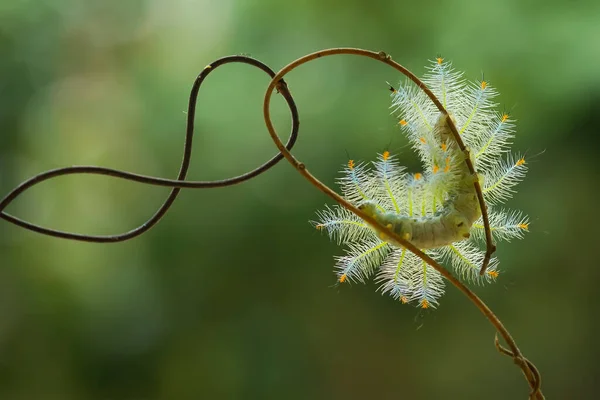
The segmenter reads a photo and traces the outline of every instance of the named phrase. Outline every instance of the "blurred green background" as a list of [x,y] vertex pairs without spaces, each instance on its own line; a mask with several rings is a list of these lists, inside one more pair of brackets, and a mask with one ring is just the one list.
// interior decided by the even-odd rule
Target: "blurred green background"
[[[367,2],[352,0],[323,2],[150,0],[86,2],[71,0],[2,0],[0,10],[0,197],[34,173],[70,164],[94,164],[174,178],[180,162],[189,90],[196,75],[212,60],[230,54],[248,53],[277,69],[303,54],[327,47],[350,46],[385,51],[420,76],[426,63],[440,53],[474,81],[484,75],[502,93],[498,100],[518,122],[514,149],[528,154],[530,173],[507,206],[524,210],[531,218],[531,232],[524,240],[499,246],[502,273],[497,284],[474,288],[506,324],[523,351],[542,371],[544,393],[551,399],[592,399],[599,388],[597,284],[599,280],[597,218],[600,87],[600,3],[593,0],[574,2],[547,1]],[[168,215],[146,235],[126,243],[103,245],[65,241],[34,234],[0,221],[0,400],[86,399],[526,399],[528,388],[518,368],[493,348],[494,329],[463,296],[450,286],[438,309],[424,312],[380,295],[375,284],[334,286],[333,257],[343,251],[307,223],[328,201],[284,161],[262,176],[241,185],[220,189],[183,192]],[[286,77],[299,107],[303,127],[294,153],[327,183],[332,183],[349,155],[356,160],[370,160],[389,145],[414,172],[420,166],[390,113],[386,81],[397,83],[402,78],[388,66],[367,59],[339,56],[317,60]],[[245,65],[228,65],[211,74],[200,94],[191,179],[227,178],[255,167],[276,152],[262,121],[262,100],[268,79],[263,72]],[[41,184],[21,197],[6,211],[45,226],[94,234],[109,234],[129,230],[149,218],[169,190],[95,176],[69,176]],[[273,111],[278,129],[286,138],[290,127],[288,110],[279,96],[274,97]]]

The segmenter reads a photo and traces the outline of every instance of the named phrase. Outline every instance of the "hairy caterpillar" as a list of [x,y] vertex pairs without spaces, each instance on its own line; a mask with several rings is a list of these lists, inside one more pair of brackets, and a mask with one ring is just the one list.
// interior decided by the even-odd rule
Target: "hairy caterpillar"
[[[470,237],[470,230],[472,225],[481,215],[477,197],[473,184],[473,177],[461,158],[451,137],[450,129],[444,116],[440,115],[436,124],[433,129],[434,137],[444,146],[448,162],[447,171],[453,174],[450,178],[455,181],[452,185],[447,187],[448,195],[441,208],[432,216],[425,216],[417,217],[391,212],[384,213],[377,208],[377,203],[370,200],[363,202],[359,207],[383,225],[389,227],[402,237],[410,241],[418,247],[424,249],[440,247]],[[458,165],[450,168],[450,159],[458,160]],[[389,153],[384,156],[389,158]]]
[[[477,245],[484,236],[481,212],[473,183],[479,179],[486,203],[492,206],[488,211],[492,233],[496,240],[520,239],[528,228],[528,218],[521,213],[493,208],[511,197],[515,186],[524,176],[527,169],[524,158],[509,154],[514,125],[508,114],[495,112],[492,100],[498,94],[485,80],[467,84],[449,63],[438,57],[432,64],[423,80],[448,111],[469,151],[461,152],[451,134],[446,117],[439,112],[424,93],[409,82],[392,92],[393,106],[400,115],[400,124],[423,162],[424,172],[414,174],[408,173],[387,150],[373,164],[373,171],[364,164],[357,165],[351,160],[343,171],[343,176],[339,181],[343,195],[365,212],[443,264],[449,264],[465,279],[479,282],[494,280],[498,277],[498,260],[493,257],[484,277],[477,274],[485,253]],[[424,308],[436,305],[444,290],[444,283],[440,274],[409,251],[392,242],[352,213],[338,206],[318,212],[318,221],[313,222],[318,229],[326,230],[333,239],[348,246],[347,255],[337,258],[336,270],[339,282],[362,281],[378,270],[377,281],[381,283],[380,289],[405,303],[414,301]],[[473,176],[466,167],[465,157],[470,157],[478,175]]]

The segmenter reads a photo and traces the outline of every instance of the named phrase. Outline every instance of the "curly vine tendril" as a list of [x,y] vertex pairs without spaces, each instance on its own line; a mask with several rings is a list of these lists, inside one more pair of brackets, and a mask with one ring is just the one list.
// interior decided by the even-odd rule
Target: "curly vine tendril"
[[[86,242],[103,243],[113,243],[125,241],[141,235],[150,229],[162,219],[173,204],[182,188],[212,188],[230,186],[243,182],[257,176],[266,171],[283,159],[283,155],[279,153],[265,163],[255,169],[241,175],[223,180],[205,181],[185,181],[191,160],[197,99],[201,85],[209,74],[220,66],[231,63],[240,63],[252,65],[264,71],[272,78],[276,75],[267,65],[250,57],[238,55],[220,58],[205,67],[203,71],[197,77],[191,90],[187,115],[187,125],[183,156],[177,180],[166,179],[157,177],[142,175],[114,169],[95,166],[72,166],[47,171],[34,176],[22,183],[5,196],[0,203],[0,218],[26,229],[49,236]],[[49,179],[72,174],[88,174],[103,175],[146,184],[173,188],[167,198],[151,218],[136,228],[121,234],[102,236],[96,236],[62,231],[44,227],[25,221],[3,211],[8,205],[24,192],[34,186]],[[292,130],[286,147],[291,150],[298,138],[299,124],[299,118],[296,105],[284,81],[280,80],[276,89],[283,95],[291,112],[292,120]]]
[[[304,164],[293,157],[290,152],[297,139],[299,130],[299,118],[296,105],[283,79],[284,75],[299,66],[320,57],[336,54],[352,54],[377,59],[395,68],[415,82],[431,99],[443,113],[448,114],[439,101],[419,79],[403,67],[392,61],[390,56],[382,52],[377,53],[361,49],[339,48],[324,50],[301,57],[282,69],[277,74],[263,63],[250,57],[239,55],[220,58],[205,67],[196,79],[192,87],[188,107],[186,133],[182,160],[179,172],[176,180],[162,178],[97,166],[74,166],[55,169],[38,174],[25,181],[10,192],[0,201],[0,218],[25,229],[53,237],[95,243],[114,243],[129,240],[141,235],[158,223],[166,214],[173,204],[182,188],[212,188],[229,186],[244,182],[265,172],[285,157],[288,161],[316,187],[368,222],[377,225],[375,221],[348,203],[309,173]],[[268,161],[255,169],[238,176],[222,180],[206,181],[185,181],[191,160],[196,104],[200,88],[207,76],[218,67],[230,63],[240,63],[252,65],[266,72],[272,79],[265,95],[264,106],[265,121],[270,134],[280,151]],[[4,212],[7,206],[28,189],[44,181],[66,175],[89,174],[102,175],[152,185],[173,188],[168,196],[152,217],[136,228],[120,234],[101,236],[88,235],[51,229],[34,224]],[[530,399],[544,399],[541,389],[541,378],[539,372],[532,362],[523,356],[505,327],[485,303],[441,265],[432,260],[411,244],[399,237],[395,238],[441,273],[468,298],[488,319],[509,345],[510,349],[502,348],[496,336],[495,345],[500,353],[513,358],[514,362],[521,368],[531,388]],[[281,142],[270,121],[269,108],[270,100],[273,90],[277,90],[285,99],[291,112],[292,122],[292,130],[286,146]],[[487,245],[486,258],[480,270],[483,274],[491,255],[495,250],[492,240],[486,213],[486,209],[478,182],[475,184],[484,220]],[[456,140],[463,151],[464,145],[450,119],[449,124]],[[474,169],[468,156],[465,161],[473,174]],[[392,237],[398,236],[384,227],[380,228]]]

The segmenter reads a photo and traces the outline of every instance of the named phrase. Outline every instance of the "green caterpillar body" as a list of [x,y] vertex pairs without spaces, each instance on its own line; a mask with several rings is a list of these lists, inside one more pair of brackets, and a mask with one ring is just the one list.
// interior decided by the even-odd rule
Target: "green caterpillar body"
[[[474,222],[480,218],[481,212],[474,186],[474,178],[464,162],[464,157],[469,155],[462,155],[453,138],[445,115],[440,115],[434,129],[434,136],[442,143],[446,144],[448,154],[458,161],[455,169],[456,181],[453,188],[448,194],[448,198],[443,204],[442,209],[432,216],[418,217],[412,217],[392,212],[385,212],[381,210],[376,202],[368,200],[360,204],[359,208],[383,225],[388,227],[401,237],[409,241],[417,247],[423,249],[427,249],[440,247],[469,238],[471,228]],[[392,243],[399,246],[396,242]]]

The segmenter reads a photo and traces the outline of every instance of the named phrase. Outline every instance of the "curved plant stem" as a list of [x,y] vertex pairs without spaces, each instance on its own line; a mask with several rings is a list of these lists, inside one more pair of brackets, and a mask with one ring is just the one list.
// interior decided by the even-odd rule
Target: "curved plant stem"
[[[176,199],[182,188],[214,188],[235,185],[253,178],[265,172],[284,158],[279,152],[262,165],[252,170],[231,178],[209,181],[192,181],[186,180],[188,170],[191,162],[197,99],[202,85],[208,75],[221,66],[232,63],[241,63],[250,65],[262,70],[272,78],[275,74],[267,65],[258,60],[243,55],[235,55],[220,58],[207,65],[197,77],[192,87],[189,100],[187,116],[187,123],[183,154],[178,176],[176,180],[150,176],[98,166],[71,166],[50,170],[36,175],[23,182],[0,200],[0,218],[31,231],[50,236],[65,239],[97,243],[114,243],[129,240],[141,235],[157,224],[166,214]],[[5,212],[6,208],[23,193],[36,185],[48,180],[71,174],[88,174],[101,175],[146,184],[172,188],[167,198],[151,218],[134,229],[123,233],[112,235],[93,235],[68,232],[44,227],[21,219]],[[291,149],[297,140],[299,127],[299,119],[296,105],[284,82],[280,81],[278,92],[282,94],[291,112],[292,124],[292,130],[286,147]]]
[[[425,92],[441,112],[447,116],[449,125],[460,149],[466,154],[467,150],[446,110],[441,103],[422,81],[404,67],[392,60],[390,56],[385,53],[353,48],[334,48],[319,51],[302,57],[287,65],[274,76],[266,91],[263,106],[263,111],[266,125],[273,140],[280,152],[292,165],[301,174],[313,185],[344,207],[354,213],[387,237],[391,241],[409,250],[439,272],[465,295],[486,317],[507,343],[510,349],[502,353],[511,356],[524,374],[531,388],[530,399],[544,399],[540,386],[539,373],[533,364],[523,356],[509,332],[498,318],[484,302],[472,291],[446,269],[419,249],[354,206],[311,174],[303,163],[294,157],[279,138],[273,126],[270,115],[270,101],[274,90],[284,76],[291,71],[301,65],[318,58],[338,54],[345,54],[363,56],[378,60],[391,66],[406,76]],[[485,261],[481,271],[485,271],[486,265],[495,249],[491,239],[488,217],[479,182],[475,178],[474,183],[482,213],[486,230],[487,248]],[[465,161],[471,173],[476,176],[470,157],[466,157]]]

